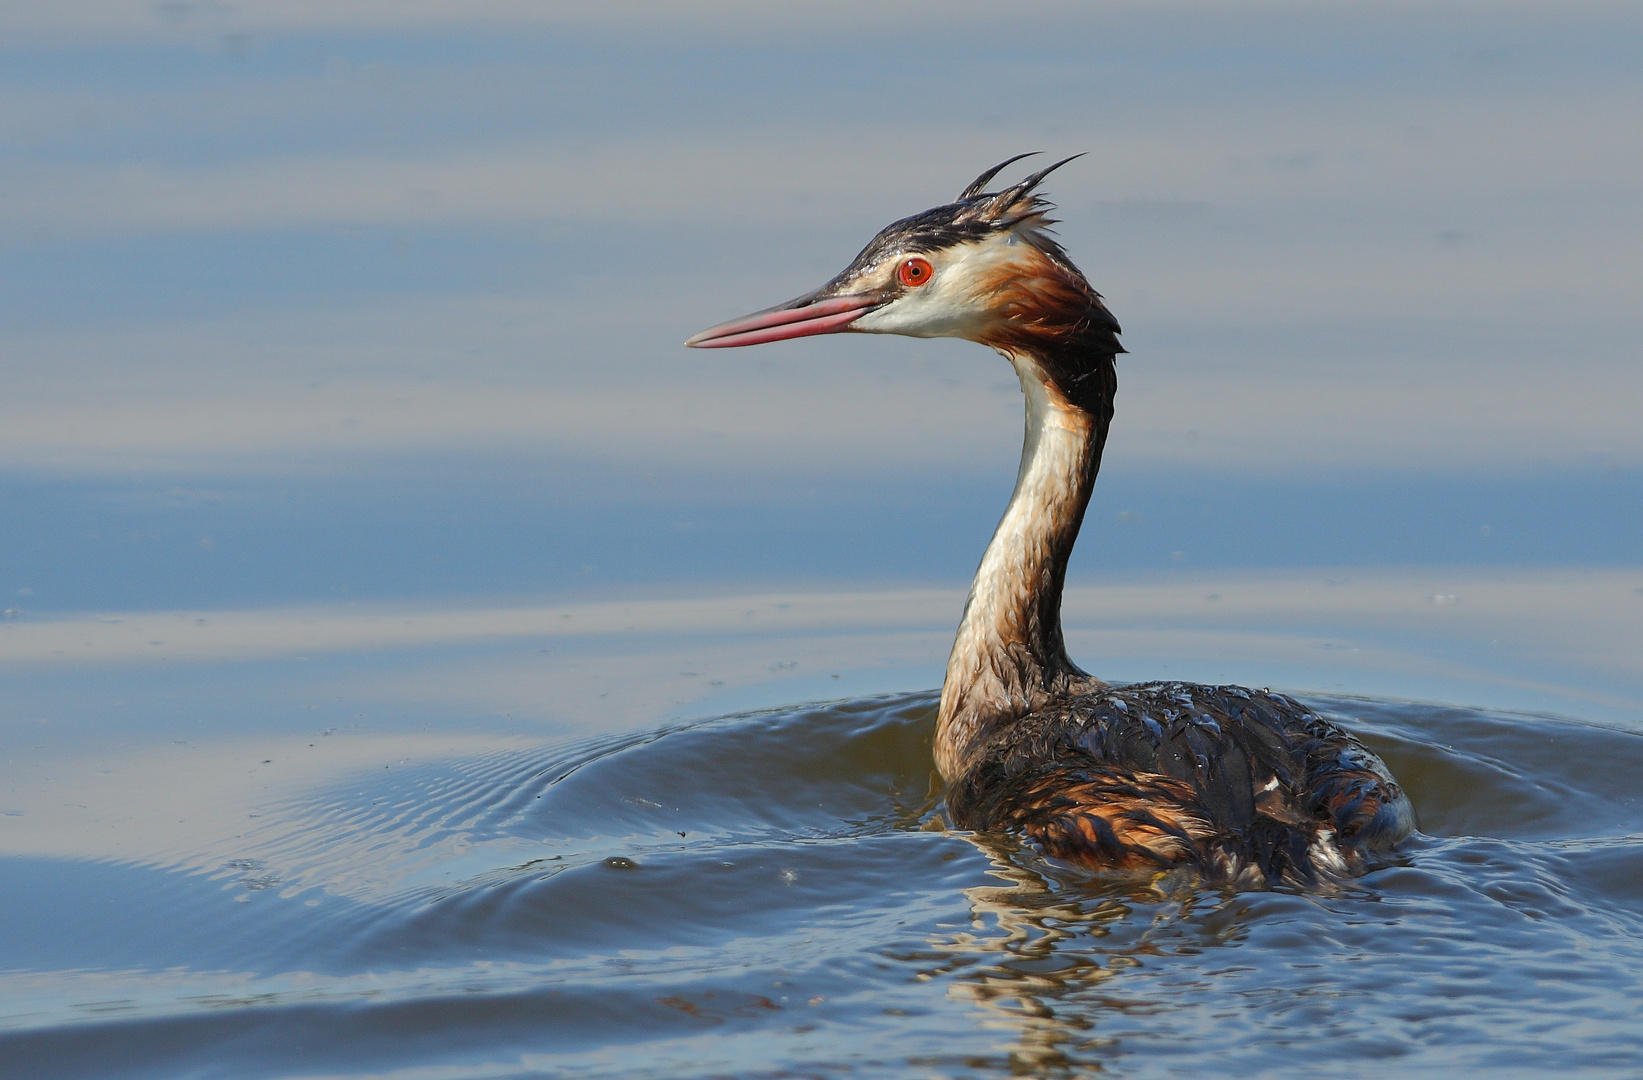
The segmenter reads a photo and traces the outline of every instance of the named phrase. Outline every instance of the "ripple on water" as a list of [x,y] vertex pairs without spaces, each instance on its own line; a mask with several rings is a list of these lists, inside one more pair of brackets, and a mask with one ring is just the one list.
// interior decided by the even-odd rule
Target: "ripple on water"
[[[1366,1059],[1395,1059],[1401,1073],[1605,1074],[1640,1060],[1638,1005],[1643,996],[1643,811],[1632,786],[1643,762],[1643,738],[1575,723],[1388,702],[1313,699],[1363,733],[1409,788],[1424,830],[1360,891],[1328,896],[1156,888],[1069,871],[1005,839],[945,832],[929,748],[935,696],[923,693],[732,717],[634,736],[510,750],[363,775],[270,809],[236,864],[211,873],[45,861],[6,886],[36,942],[78,935],[82,947],[12,949],[6,1000],[31,1002],[0,1033],[0,1074],[24,1076],[352,1076],[1065,1075],[1096,1067],[1125,1076],[1302,1070],[1313,1075],[1355,1075]],[[122,903],[107,935],[72,901],[117,882]]]

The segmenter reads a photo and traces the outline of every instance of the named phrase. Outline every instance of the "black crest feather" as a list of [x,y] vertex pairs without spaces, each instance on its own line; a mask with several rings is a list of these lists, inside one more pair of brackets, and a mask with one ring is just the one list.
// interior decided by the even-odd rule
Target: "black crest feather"
[[[1032,174],[989,200],[985,213],[990,219],[999,220],[1030,198],[1035,188],[1051,173],[1062,166],[1085,155],[1081,153],[1066,158]],[[1037,200],[1031,200],[1028,206],[1024,208],[1028,213],[1038,209]]]
[[960,203],[982,194],[987,184],[1002,170],[1012,164],[1027,157],[1034,156],[1042,152],[1028,152],[1011,157],[983,172],[954,199],[954,203]]

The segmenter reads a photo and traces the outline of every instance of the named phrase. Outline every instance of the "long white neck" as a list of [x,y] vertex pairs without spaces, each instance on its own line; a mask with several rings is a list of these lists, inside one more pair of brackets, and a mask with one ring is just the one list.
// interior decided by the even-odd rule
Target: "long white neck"
[[1095,480],[1106,424],[1071,403],[1049,383],[1032,356],[1005,354],[1017,370],[1026,399],[1026,428],[1022,457],[1014,492],[975,575],[945,674],[934,748],[937,767],[950,782],[964,770],[969,751],[997,727],[1032,712],[1068,693],[1100,685],[1067,658],[1060,622],[1060,606],[1066,567]]

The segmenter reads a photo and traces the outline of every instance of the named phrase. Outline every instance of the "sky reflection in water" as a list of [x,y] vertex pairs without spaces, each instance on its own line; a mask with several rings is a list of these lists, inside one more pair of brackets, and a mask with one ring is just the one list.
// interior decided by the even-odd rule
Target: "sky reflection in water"
[[[1013,482],[1022,405],[1009,369],[978,345],[847,336],[712,353],[684,351],[689,333],[823,282],[886,222],[947,199],[981,168],[1021,150],[1090,154],[1052,178],[1064,242],[1125,326],[1118,416],[1072,573],[1068,637],[1079,660],[1110,678],[1174,677],[1547,712],[1643,731],[1643,91],[1643,21],[1621,6],[1245,9],[1190,4],[1016,5],[1004,27],[994,6],[785,5],[779,12],[731,1],[688,6],[157,4],[11,4],[0,19],[0,651],[0,848],[35,899],[91,888],[60,877],[136,866],[219,876],[237,837],[219,818],[299,802],[377,764],[516,754],[548,737],[607,737],[687,716],[936,686],[968,577]],[[46,948],[7,984],[8,1017],[34,998],[70,1007],[95,990],[51,971],[90,963]],[[235,984],[235,974],[168,983],[161,958],[134,957],[151,1002]]]

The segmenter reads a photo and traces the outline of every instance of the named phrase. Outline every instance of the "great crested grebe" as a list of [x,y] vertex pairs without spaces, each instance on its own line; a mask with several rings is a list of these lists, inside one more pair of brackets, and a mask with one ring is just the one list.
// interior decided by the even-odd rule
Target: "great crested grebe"
[[1025,442],[1015,490],[975,575],[946,670],[933,742],[952,823],[973,830],[1015,829],[1049,857],[1099,868],[1159,872],[1178,868],[1239,885],[1310,885],[1362,872],[1413,828],[1412,806],[1383,763],[1353,736],[1288,696],[1263,690],[1169,682],[1114,687],[1084,672],[1067,656],[1059,618],[1065,571],[1094,484],[1113,411],[1120,326],[1047,229],[1049,205],[1034,190],[1059,162],[995,193],[983,189],[1022,154],[982,173],[954,201],[890,224],[831,282],[787,303],[705,330],[685,343],[698,348],[741,346],[843,331],[968,339],[992,347],[1013,364],[1026,398]]

